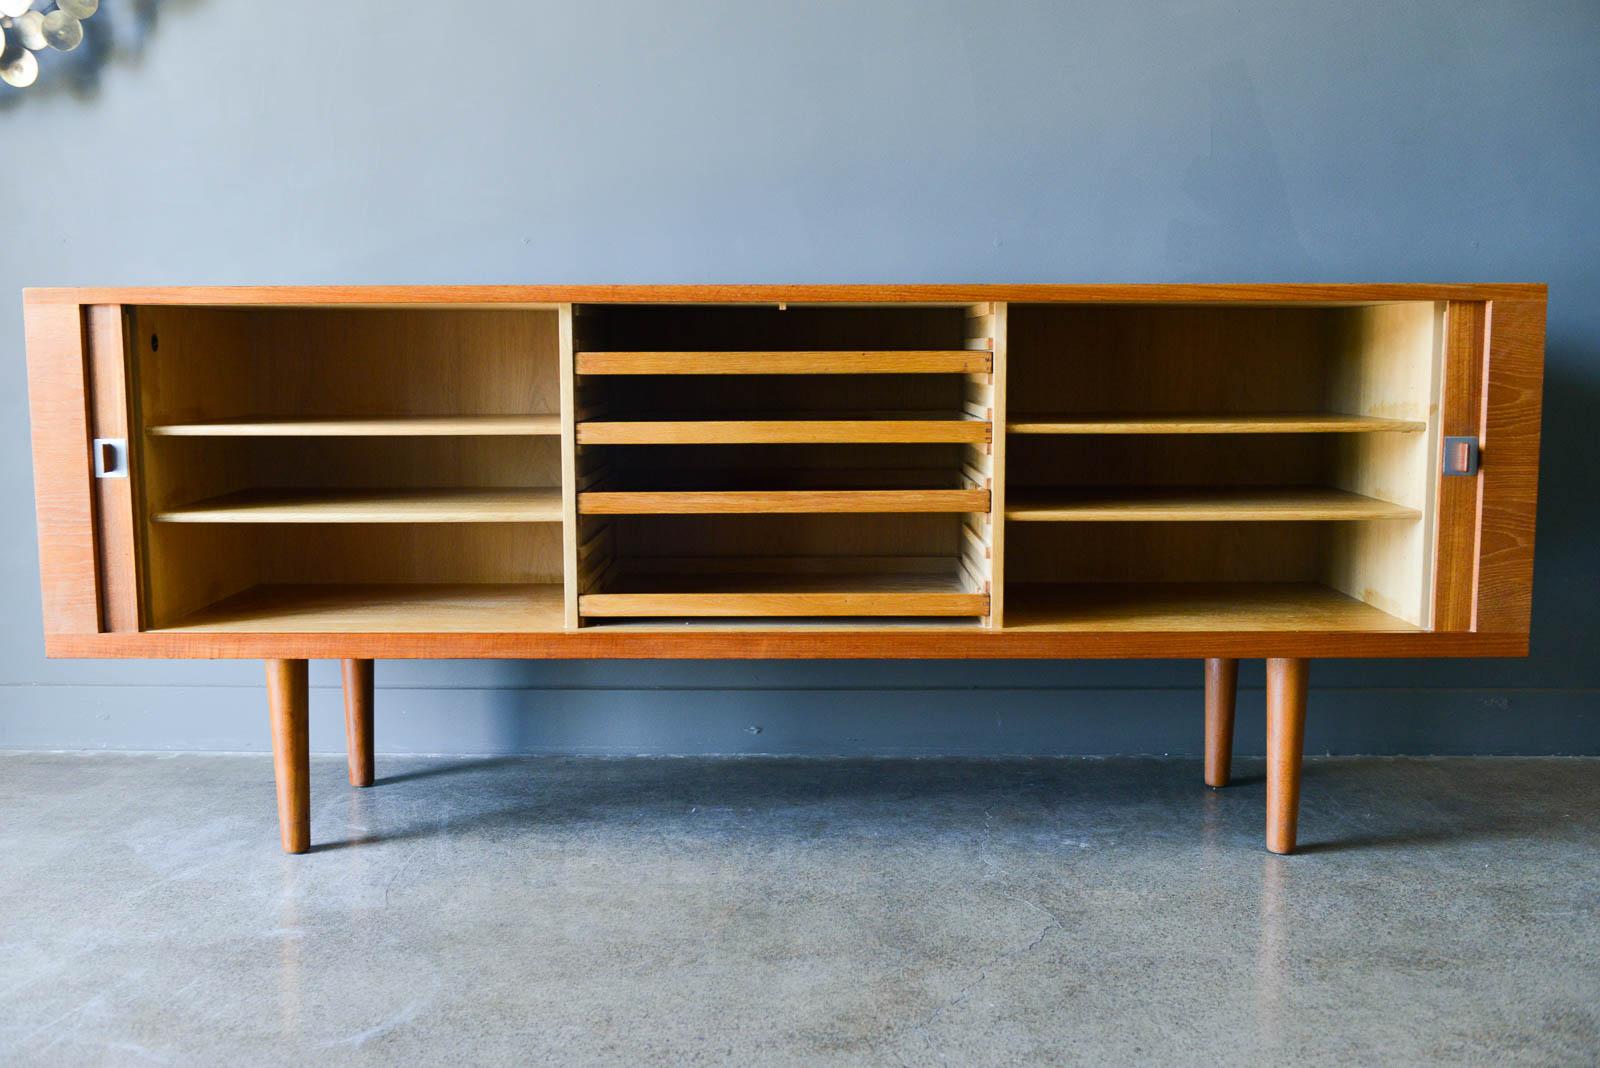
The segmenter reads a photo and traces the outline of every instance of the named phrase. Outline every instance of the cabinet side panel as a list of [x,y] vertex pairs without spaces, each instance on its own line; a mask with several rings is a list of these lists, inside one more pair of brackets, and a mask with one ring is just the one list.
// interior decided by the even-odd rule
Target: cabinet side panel
[[1376,522],[1341,524],[1331,527],[1329,585],[1420,628],[1431,625],[1431,605],[1436,441],[1444,308],[1434,303],[1409,302],[1350,309],[1337,315],[1329,399],[1337,412],[1422,421],[1428,429],[1413,433],[1348,434],[1336,440],[1335,484],[1345,490],[1416,509],[1423,517],[1415,522]]
[[[95,478],[91,484],[94,504],[101,618],[104,630],[114,632],[139,630],[139,609],[134,510],[138,472],[119,478]],[[88,404],[91,438],[120,438],[132,444],[135,434],[128,407],[128,363],[121,306],[96,305],[86,308]]]
[[563,624],[566,629],[576,629],[579,625],[578,602],[578,540],[576,448],[576,399],[573,311],[571,304],[563,304],[558,311],[558,362],[561,433],[561,467],[563,554],[562,578],[563,586]]
[[1541,416],[1545,320],[1545,303],[1530,301],[1497,301],[1490,303],[1488,319],[1489,347],[1484,410],[1476,630],[1526,634],[1530,626],[1535,516]]
[[[1439,477],[1436,511],[1437,539],[1434,580],[1435,630],[1464,631],[1473,629],[1478,577],[1479,504],[1483,475]],[[1441,410],[1441,436],[1483,437],[1483,379],[1487,359],[1486,304],[1479,302],[1449,302],[1446,314],[1445,364]],[[1433,459],[1436,468],[1443,466],[1442,448]]]
[[99,618],[86,389],[84,333],[80,306],[29,303],[24,310],[44,625],[46,634],[91,634],[99,631]]

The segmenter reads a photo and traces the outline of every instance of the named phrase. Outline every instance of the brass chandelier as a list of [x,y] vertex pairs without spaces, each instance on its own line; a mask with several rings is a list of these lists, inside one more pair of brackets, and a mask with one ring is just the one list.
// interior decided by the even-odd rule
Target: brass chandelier
[[39,5],[50,10],[34,10],[35,0],[0,0],[0,81],[18,88],[30,86],[38,78],[39,66],[35,53],[48,47],[63,52],[71,51],[81,45],[84,35],[83,22],[95,14],[99,7],[99,0],[57,0],[52,4],[47,0]]

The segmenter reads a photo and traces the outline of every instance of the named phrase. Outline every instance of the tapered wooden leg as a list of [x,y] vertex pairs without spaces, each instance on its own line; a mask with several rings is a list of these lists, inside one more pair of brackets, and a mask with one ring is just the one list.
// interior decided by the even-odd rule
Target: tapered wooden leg
[[306,660],[267,660],[266,669],[281,841],[285,853],[305,853],[310,846],[308,677]]
[[1307,693],[1308,661],[1298,658],[1273,658],[1267,660],[1267,773],[1266,840],[1269,851],[1280,854],[1293,853],[1296,843]]
[[1230,658],[1208,658],[1205,662],[1205,781],[1207,785],[1218,788],[1227,786],[1230,779],[1235,716],[1238,661]]
[[352,786],[367,787],[374,783],[374,663],[368,659],[343,659],[342,667],[349,780]]

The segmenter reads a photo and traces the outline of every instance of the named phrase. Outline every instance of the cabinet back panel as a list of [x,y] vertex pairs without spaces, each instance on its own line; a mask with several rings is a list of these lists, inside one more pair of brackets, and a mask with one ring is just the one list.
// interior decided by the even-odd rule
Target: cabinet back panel
[[1324,397],[1331,328],[1340,311],[1316,308],[1267,308],[1068,306],[1011,305],[1008,344],[1011,418],[1034,412],[1091,413],[1295,412],[1320,410]]
[[411,309],[236,309],[148,306],[134,310],[134,349],[138,357],[141,408],[145,425],[278,416],[354,416],[558,413],[559,407],[557,312],[546,310]]
[[345,524],[322,527],[284,525],[257,527],[265,583],[558,583],[562,582],[562,549],[559,523],[497,524]]
[[430,437],[426,438],[153,438],[146,443],[147,497],[152,511],[160,511],[222,494],[249,489],[481,487],[560,486],[560,440],[548,437]]
[[616,553],[621,557],[843,557],[954,557],[959,550],[960,524],[958,516],[909,514],[905,515],[787,516],[665,516],[617,517]]
[[578,350],[677,351],[964,349],[964,309],[946,306],[850,307],[793,306],[782,310],[772,306],[579,305],[575,319]]
[[923,414],[935,418],[960,418],[964,396],[962,377],[955,375],[921,374],[913,375],[847,375],[611,376],[586,378],[583,382],[583,402],[597,419],[730,419],[741,418],[868,417],[877,413]]
[[1186,486],[1329,485],[1335,473],[1336,443],[1332,435],[1289,434],[1285,435],[1014,435],[1007,442],[1008,487],[1014,491],[1035,487],[1082,486]]
[[561,525],[551,524],[464,524],[216,525],[159,524],[151,530],[151,627],[173,626],[194,612],[259,584],[439,584],[562,583]]
[[592,446],[585,450],[610,471],[602,489],[754,488],[759,489],[958,485],[964,457],[960,446],[940,444],[895,444],[864,446],[830,445],[676,446]]
[[1251,522],[1247,523],[1012,523],[1007,526],[1007,581],[1014,584],[1045,582],[1322,582],[1329,526],[1349,524]]
[[1440,305],[1433,301],[1345,307],[1275,307],[1010,305],[1008,353],[1012,419],[1031,413],[1129,414],[1333,412],[1426,419]]

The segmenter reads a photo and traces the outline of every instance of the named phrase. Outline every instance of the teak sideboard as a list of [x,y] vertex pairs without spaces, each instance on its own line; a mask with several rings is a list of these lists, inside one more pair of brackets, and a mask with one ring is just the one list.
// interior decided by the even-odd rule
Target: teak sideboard
[[1204,658],[1206,782],[1228,783],[1238,658],[1267,659],[1267,848],[1283,854],[1294,847],[1309,658],[1524,656],[1529,629],[1546,295],[1543,285],[1290,285],[555,286],[79,288],[24,291],[46,649],[52,657],[265,657],[282,842],[290,853],[309,849],[307,658],[343,659],[351,783],[373,782],[373,658]]

